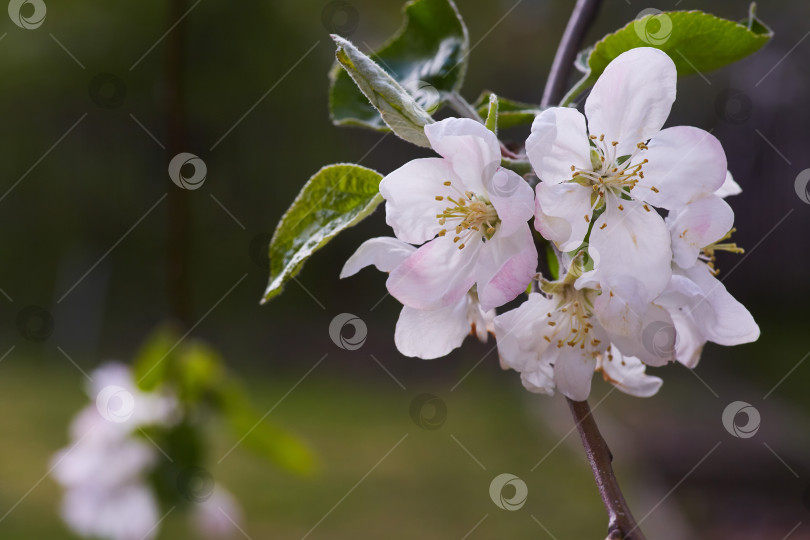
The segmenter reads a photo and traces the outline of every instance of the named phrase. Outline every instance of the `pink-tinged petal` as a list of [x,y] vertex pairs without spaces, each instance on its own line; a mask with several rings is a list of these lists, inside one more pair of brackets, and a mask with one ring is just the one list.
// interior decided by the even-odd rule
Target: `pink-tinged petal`
[[651,397],[657,393],[663,382],[660,378],[646,374],[645,365],[637,358],[629,356],[624,356],[614,347],[611,352],[613,358],[605,357],[600,363],[599,369],[602,371],[604,379],[623,392],[636,397]]
[[592,379],[596,365],[596,360],[593,356],[585,354],[577,347],[564,347],[557,349],[553,349],[559,352],[554,362],[554,379],[558,390],[573,401],[583,401],[587,399],[590,392]]
[[468,298],[464,297],[459,302],[446,307],[434,310],[420,310],[404,306],[397,322],[394,339],[398,350],[405,356],[427,359],[433,359],[445,356],[455,349],[461,346],[466,336],[470,334],[471,327],[467,317]]
[[595,84],[585,104],[589,134],[597,136],[604,134],[606,142],[618,141],[618,156],[633,154],[638,142],[645,142],[656,134],[665,123],[675,99],[677,74],[675,64],[666,53],[654,48],[642,47],[624,52],[610,63]]
[[584,116],[574,108],[553,107],[545,110],[536,117],[532,125],[531,132],[526,142],[526,154],[539,178],[545,183],[556,184],[572,179],[571,166],[582,169],[591,170],[590,149]]
[[740,194],[742,191],[741,187],[739,186],[733,178],[731,172],[727,171],[726,177],[723,184],[714,194],[719,197],[724,198],[726,197]]
[[521,176],[510,170],[501,168],[490,179],[487,186],[487,194],[498,215],[501,222],[498,228],[499,233],[508,236],[513,234],[530,220],[534,213],[534,192],[531,187]]
[[723,238],[732,228],[734,217],[733,211],[727,203],[715,195],[709,195],[684,206],[681,210],[670,214],[666,221],[671,233],[671,239],[674,262],[682,268],[688,268],[695,264],[701,249]]
[[582,277],[603,283],[603,289],[613,290],[626,299],[637,298],[639,302],[648,303],[660,294],[671,280],[671,259],[670,234],[662,218],[652,209],[646,209],[642,203],[620,199],[608,194],[605,210],[595,222],[591,232],[589,250],[595,261],[595,269]]
[[555,243],[558,248],[571,249],[580,245],[587,233],[592,212],[591,207],[591,196],[593,192],[590,188],[575,183],[551,184],[540,182],[536,187],[535,228],[543,237]]
[[416,251],[416,247],[391,237],[379,237],[366,240],[346,262],[340,274],[340,279],[352,276],[367,266],[374,265],[379,271],[390,272],[400,264],[409,256]]
[[440,155],[449,161],[453,169],[460,178],[466,189],[479,194],[485,193],[485,182],[495,171],[500,166],[501,158],[500,145],[495,135],[479,122],[465,118],[450,118],[425,126],[425,133],[430,142],[432,148]]
[[483,310],[488,310],[500,306],[512,300],[525,291],[537,271],[538,257],[529,226],[525,225],[511,236],[503,236],[497,232],[482,248],[475,268],[478,296]]
[[446,181],[458,181],[448,162],[440,158],[423,158],[410,161],[384,177],[380,184],[380,193],[386,200],[386,223],[391,226],[399,239],[412,244],[421,244],[434,237],[443,227],[439,225],[437,217],[449,204],[446,200],[440,201],[436,200],[437,196],[457,195],[442,183]]
[[698,128],[686,126],[677,126],[663,130],[650,141],[647,150],[641,152],[633,161],[648,160],[642,167],[644,176],[632,190],[633,197],[657,206],[671,210],[679,208],[686,204],[713,193],[723,185],[727,172],[727,160],[721,144],[712,134]]
[[417,309],[438,309],[456,304],[465,295],[475,282],[474,271],[478,255],[483,245],[479,240],[474,240],[462,249],[458,249],[459,243],[453,243],[449,236],[441,236],[422,246],[392,271],[386,283],[387,291],[404,305]]
[[749,311],[739,302],[730,295],[724,285],[712,275],[707,265],[703,264],[698,264],[686,271],[686,276],[701,288],[705,297],[693,305],[687,314],[693,318],[706,338],[710,341],[727,346],[753,342],[759,338],[760,330]]

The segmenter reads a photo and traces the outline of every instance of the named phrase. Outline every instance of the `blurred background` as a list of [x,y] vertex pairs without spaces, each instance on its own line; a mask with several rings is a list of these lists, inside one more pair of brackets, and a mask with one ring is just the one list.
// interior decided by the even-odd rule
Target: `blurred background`
[[[203,158],[209,172],[204,186],[194,192],[177,190],[167,175],[173,139],[166,95],[167,30],[177,20],[163,2],[48,2],[47,20],[37,30],[24,30],[3,16],[0,24],[0,319],[0,539],[73,538],[58,519],[59,489],[46,475],[51,455],[66,443],[69,418],[87,402],[82,373],[111,358],[129,361],[143,339],[173,311],[168,291],[169,207],[188,208],[187,257],[188,316],[194,332],[222,351],[233,373],[245,379],[261,411],[274,407],[270,418],[309,443],[321,462],[318,474],[303,478],[278,470],[238,449],[216,465],[233,442],[216,423],[210,426],[212,474],[235,494],[245,508],[244,535],[249,538],[603,538],[607,521],[564,399],[525,393],[515,372],[501,372],[493,346],[470,341],[449,357],[431,362],[400,357],[392,341],[399,305],[385,294],[384,275],[369,269],[342,283],[337,277],[344,260],[369,236],[390,235],[381,210],[318,253],[279,299],[259,307],[267,276],[266,247],[274,227],[304,182],[325,163],[358,162],[384,173],[426,152],[388,135],[331,125],[327,108],[328,72],[335,56],[329,33],[339,31],[367,51],[378,46],[401,25],[400,1],[349,0],[349,10],[318,0],[230,3],[207,0],[187,3],[182,29],[184,118],[186,151]],[[709,344],[695,373],[677,365],[648,371],[666,380],[659,395],[647,401],[609,392],[609,385],[595,380],[591,406],[615,456],[615,465],[633,511],[650,538],[810,539],[810,409],[807,317],[810,207],[793,189],[797,176],[810,166],[810,39],[810,4],[775,0],[760,5],[758,15],[775,30],[775,39],[759,53],[722,70],[682,79],[669,125],[688,124],[709,130],[722,141],[743,194],[729,200],[737,215],[735,238],[747,254],[718,257],[724,284],[754,315],[763,330],[759,343],[727,349]],[[474,45],[463,94],[472,101],[485,89],[525,102],[539,102],[547,71],[573,2],[457,0]],[[633,3],[607,1],[586,42],[590,43],[633,19],[642,9],[703,9],[729,19],[744,19],[749,5],[742,1]],[[497,509],[487,493],[492,479],[504,471],[519,476],[529,487],[528,503],[517,513]],[[340,350],[328,337],[329,321],[347,311],[368,324],[367,342],[357,351]],[[723,428],[721,414],[735,400],[757,408],[762,420],[754,438],[737,438]],[[446,405],[446,419],[435,429],[420,427],[411,405],[423,392],[437,396]],[[192,537],[180,516],[168,516],[161,538]],[[503,136],[522,142],[528,130],[514,129]]]

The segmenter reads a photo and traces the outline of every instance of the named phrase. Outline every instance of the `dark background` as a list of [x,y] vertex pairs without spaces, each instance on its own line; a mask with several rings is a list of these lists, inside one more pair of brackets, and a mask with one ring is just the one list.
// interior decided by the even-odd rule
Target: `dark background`
[[[386,461],[311,537],[461,538],[485,515],[489,515],[468,538],[545,537],[539,520],[558,538],[597,538],[603,531],[603,513],[574,433],[555,447],[572,425],[561,399],[525,394],[515,373],[500,371],[493,347],[470,342],[446,359],[429,362],[401,357],[392,344],[398,304],[385,296],[384,275],[368,270],[342,283],[337,277],[344,260],[369,236],[390,235],[381,210],[318,253],[278,300],[258,306],[267,278],[264,247],[280,217],[308,177],[326,163],[358,162],[384,173],[425,152],[390,136],[330,124],[327,107],[328,72],[335,50],[327,34],[339,29],[365,51],[382,43],[400,24],[400,3],[351,0],[349,19],[325,18],[323,1],[230,3],[202,0],[184,20],[187,149],[206,162],[209,174],[202,189],[181,192],[191,209],[189,286],[195,332],[223,351],[233,372],[248,379],[258,400],[271,406],[324,355],[328,356],[276,416],[313,445],[323,462],[323,475],[304,484],[249,458],[215,474],[244,502],[254,537],[301,537],[405,433],[413,433],[386,477]],[[0,289],[0,353],[11,351],[0,362],[0,515],[46,472],[48,455],[65,443],[68,418],[83,404],[81,377],[59,348],[86,371],[108,358],[130,359],[141,341],[169,312],[166,272],[168,206],[163,194],[177,189],[168,178],[167,127],[163,41],[132,67],[171,25],[164,3],[49,2],[46,24],[29,32],[0,17]],[[763,332],[759,343],[728,349],[709,344],[695,374],[677,365],[651,371],[666,379],[660,395],[646,401],[612,393],[595,413],[610,442],[632,507],[651,538],[786,538],[810,538],[810,511],[810,469],[808,465],[807,320],[810,208],[794,191],[797,174],[810,167],[810,39],[810,4],[774,0],[760,4],[758,15],[775,30],[775,39],[760,52],[732,66],[681,80],[669,125],[693,125],[713,132],[726,148],[730,169],[745,192],[729,200],[736,213],[736,242],[747,249],[746,255],[719,255],[722,282],[753,313]],[[458,0],[474,46],[463,94],[473,101],[484,88],[520,101],[537,102],[572,2]],[[58,490],[48,479],[0,523],[0,535],[68,537],[56,520]],[[608,0],[586,41],[590,43],[634,18],[643,9],[703,9],[730,19],[743,19],[749,6],[740,1],[701,2],[687,0],[650,5]],[[530,497],[522,512],[502,512],[488,501],[487,483],[504,468],[528,481]],[[433,433],[418,429],[407,414],[410,401],[425,390],[443,397],[449,410],[447,424]],[[340,351],[327,336],[329,321],[343,311],[355,314],[368,324],[368,340],[360,351]],[[762,414],[761,430],[751,439],[733,438],[720,424],[722,410],[737,399],[752,404]],[[94,94],[92,80],[118,81],[117,94]],[[466,440],[477,440],[481,454],[479,467],[459,446]],[[26,306],[42,307],[54,326],[42,328]],[[531,472],[527,470],[551,449],[564,455]],[[598,403],[608,386],[596,380],[592,403]],[[528,131],[517,129],[504,135],[521,142]],[[377,362],[383,364],[407,390],[398,388]],[[266,486],[254,478],[272,474]]]

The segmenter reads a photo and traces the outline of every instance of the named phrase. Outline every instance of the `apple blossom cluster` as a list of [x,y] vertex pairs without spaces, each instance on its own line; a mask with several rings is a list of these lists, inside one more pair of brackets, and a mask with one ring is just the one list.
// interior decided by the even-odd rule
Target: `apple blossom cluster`
[[[587,399],[595,371],[624,392],[641,397],[654,395],[663,382],[645,370],[675,361],[693,369],[706,341],[732,346],[757,340],[760,331],[749,312],[729,294],[716,276],[715,257],[717,251],[742,252],[729,240],[735,215],[723,198],[741,192],[728,171],[725,154],[718,139],[696,127],[679,126],[662,129],[675,99],[677,71],[672,59],[659,49],[641,47],[622,53],[604,71],[584,104],[584,115],[574,108],[552,107],[536,115],[524,151],[538,180],[534,191],[525,178],[501,165],[501,147],[496,135],[476,120],[450,118],[425,126],[425,134],[438,157],[415,159],[387,175],[380,184],[388,223],[397,237],[371,238],[345,264],[341,277],[349,277],[370,264],[389,274],[386,288],[403,306],[395,331],[395,344],[404,355],[429,359],[447,355],[471,333],[485,343],[490,332],[495,335],[502,366],[519,371],[524,386],[530,391],[551,394],[555,388],[574,401]],[[560,269],[554,281],[539,274],[537,242],[550,242],[556,255],[549,265]],[[495,310],[529,291],[522,305],[497,315]]]
[[[148,540],[157,536],[162,518],[157,496],[149,478],[162,456],[157,446],[143,435],[143,428],[170,427],[180,422],[181,416],[176,397],[169,393],[144,393],[135,386],[129,366],[117,363],[106,363],[92,373],[88,394],[93,401],[77,414],[70,426],[71,443],[52,458],[51,475],[65,490],[61,508],[62,518],[74,533],[82,537],[112,540]],[[224,535],[231,532],[233,522],[223,517],[223,512],[235,517],[241,512],[233,496],[217,485],[211,493],[194,505],[194,522],[207,535]]]

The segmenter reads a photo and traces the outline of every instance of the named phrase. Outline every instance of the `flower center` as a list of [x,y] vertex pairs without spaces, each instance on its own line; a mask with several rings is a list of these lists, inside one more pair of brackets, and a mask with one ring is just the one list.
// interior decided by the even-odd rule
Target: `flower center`
[[565,285],[556,288],[552,282],[555,295],[561,298],[558,308],[552,313],[547,313],[541,333],[544,339],[562,349],[563,346],[594,349],[600,345],[601,341],[588,333],[594,328],[590,320],[593,315],[591,302],[588,295],[591,291],[587,289],[577,290],[571,285]]
[[461,191],[449,181],[442,183],[454,193],[450,195],[436,195],[435,200],[440,201],[447,201],[452,205],[445,208],[443,212],[436,215],[440,226],[450,226],[439,231],[439,236],[446,236],[448,229],[456,231],[452,242],[459,243],[459,249],[463,249],[470,241],[480,237],[485,240],[490,240],[495,233],[500,220],[494,206],[486,199],[470,191]]
[[[605,194],[610,193],[621,198],[631,197],[630,193],[640,180],[644,178],[643,165],[649,162],[645,159],[633,164],[634,158],[641,152],[648,149],[646,143],[640,141],[631,155],[617,156],[618,141],[607,142],[603,133],[598,138],[595,134],[590,136],[593,146],[591,150],[591,168],[585,169],[571,165],[572,181],[585,186],[591,186],[594,192],[592,199],[593,211],[604,206]],[[658,189],[651,185],[650,190],[658,193]],[[623,210],[620,204],[619,209]]]

